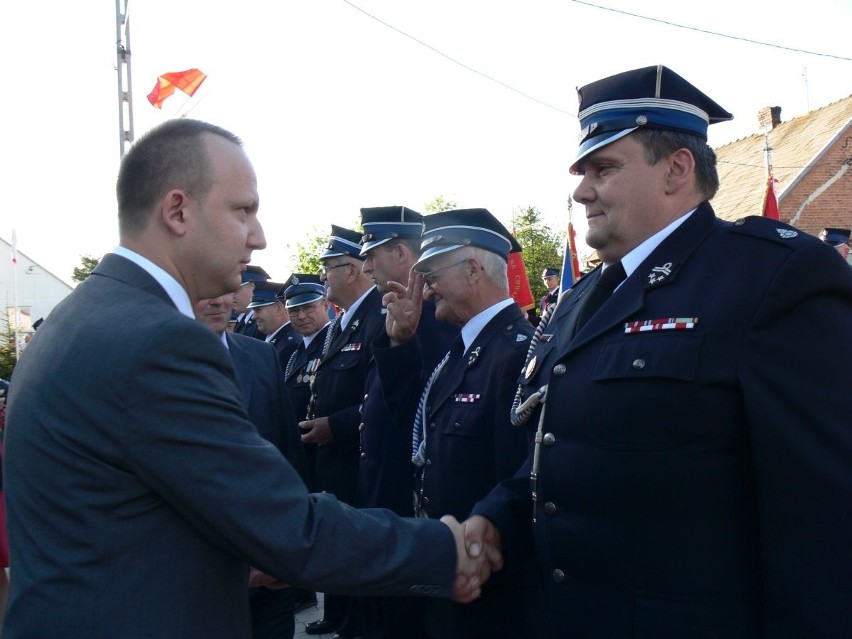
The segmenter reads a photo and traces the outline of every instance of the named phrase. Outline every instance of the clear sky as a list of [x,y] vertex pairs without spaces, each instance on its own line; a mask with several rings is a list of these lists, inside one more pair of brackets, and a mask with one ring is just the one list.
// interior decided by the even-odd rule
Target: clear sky
[[[420,210],[438,194],[462,207],[486,207],[509,225],[514,209],[536,205],[553,229],[564,230],[567,220],[566,203],[576,182],[568,173],[578,133],[576,87],[620,71],[662,63],[684,76],[735,115],[735,121],[711,126],[710,144],[717,146],[757,132],[757,110],[778,104],[784,121],[852,94],[852,1],[816,0],[799,4],[722,0],[709,4],[655,0],[601,0],[594,4],[696,28],[828,55],[811,55],[698,32],[566,0],[264,0],[128,0],[136,137],[163,120],[183,113],[224,126],[241,136],[257,170],[268,248],[253,259],[280,281],[291,271],[292,246],[312,234],[327,234],[331,223],[354,227],[361,207],[400,204]],[[114,185],[119,159],[114,1],[48,1],[0,3],[0,58],[3,68],[3,152],[0,156],[0,235],[8,240],[16,227],[19,250],[66,280],[82,254],[103,255],[117,243]],[[194,67],[209,74],[205,84],[191,100],[176,92],[159,112],[145,100],[160,74]],[[584,208],[575,205],[574,220],[582,239]],[[509,85],[511,89],[456,64],[445,56]]]

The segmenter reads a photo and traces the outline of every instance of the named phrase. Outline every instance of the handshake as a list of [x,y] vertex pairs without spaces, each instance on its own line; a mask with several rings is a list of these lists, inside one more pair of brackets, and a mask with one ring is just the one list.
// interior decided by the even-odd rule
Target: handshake
[[456,575],[452,591],[452,599],[459,603],[469,603],[480,596],[482,586],[489,578],[492,573],[501,570],[503,566],[500,533],[491,521],[479,515],[475,515],[460,523],[452,516],[446,515],[439,520],[449,527],[455,539],[457,552]]

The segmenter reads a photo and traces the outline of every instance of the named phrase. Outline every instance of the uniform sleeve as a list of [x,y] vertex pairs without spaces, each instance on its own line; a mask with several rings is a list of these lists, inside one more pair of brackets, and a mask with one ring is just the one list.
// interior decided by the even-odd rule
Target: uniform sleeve
[[848,414],[849,393],[852,388],[852,277],[850,269],[822,246],[814,245],[796,252],[780,267],[745,337],[741,359],[740,382],[751,436],[759,513],[764,601],[764,633],[768,636],[846,637],[852,625],[852,452],[852,430]]

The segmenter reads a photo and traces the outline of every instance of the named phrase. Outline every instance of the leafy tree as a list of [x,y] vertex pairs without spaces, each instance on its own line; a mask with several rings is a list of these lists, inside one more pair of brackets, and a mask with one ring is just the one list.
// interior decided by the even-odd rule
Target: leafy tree
[[81,255],[81,266],[74,268],[71,278],[74,282],[81,283],[86,279],[98,265],[100,261],[100,258],[96,258],[90,255]]
[[429,214],[456,209],[457,207],[457,202],[450,200],[446,200],[442,195],[438,195],[425,205],[425,213]]
[[319,257],[324,251],[328,242],[328,235],[313,235],[305,238],[304,242],[297,242],[294,247],[296,256],[293,264],[294,272],[301,273],[311,273],[315,274],[320,272],[321,264]]
[[561,268],[565,240],[564,233],[553,232],[542,220],[542,213],[533,205],[525,208],[517,208],[513,214],[512,229],[516,238],[523,249],[522,254],[534,296],[538,301],[547,292],[541,278],[542,271],[547,267]]
[[15,332],[4,314],[0,320],[0,378],[9,380],[16,363]]

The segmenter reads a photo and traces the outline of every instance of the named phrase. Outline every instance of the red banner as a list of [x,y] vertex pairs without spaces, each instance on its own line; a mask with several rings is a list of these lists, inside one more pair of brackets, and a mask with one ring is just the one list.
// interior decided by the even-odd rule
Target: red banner
[[191,69],[186,71],[166,73],[158,77],[158,81],[151,93],[147,97],[150,103],[157,108],[161,108],[164,101],[173,94],[176,88],[191,96],[195,93],[207,76],[203,72],[198,69]]

